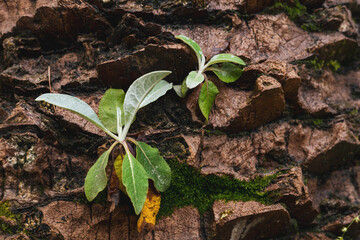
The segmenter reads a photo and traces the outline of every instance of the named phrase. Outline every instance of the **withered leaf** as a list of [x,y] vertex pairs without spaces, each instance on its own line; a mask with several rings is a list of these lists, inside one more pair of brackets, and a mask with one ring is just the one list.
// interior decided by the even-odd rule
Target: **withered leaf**
[[137,223],[137,228],[139,233],[140,232],[145,229],[149,231],[153,229],[155,226],[156,221],[156,217],[160,209],[161,197],[160,193],[156,190],[151,180],[149,180],[149,187],[146,199],[144,205]]

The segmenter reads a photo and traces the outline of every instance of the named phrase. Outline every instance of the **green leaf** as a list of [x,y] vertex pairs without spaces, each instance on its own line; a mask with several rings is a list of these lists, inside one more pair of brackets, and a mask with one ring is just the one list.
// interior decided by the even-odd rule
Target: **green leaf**
[[94,111],[88,104],[81,100],[75,97],[69,95],[63,94],[47,93],[42,95],[35,99],[37,101],[44,101],[54,105],[71,111],[76,114],[77,114],[95,125],[100,128],[107,131],[107,130],[98,117]]
[[147,195],[148,187],[148,176],[142,165],[139,163],[131,153],[127,153],[123,161],[122,170],[122,181],[131,200],[133,204],[135,211],[137,215],[141,212]]
[[184,96],[182,93],[181,89],[181,85],[174,85],[173,88],[176,93],[179,97],[183,98]]
[[174,85],[173,87],[176,93],[179,97],[183,98],[185,97],[188,90],[188,87],[186,85],[186,78],[185,78],[181,85]]
[[211,58],[207,64],[206,65],[206,66],[210,66],[217,63],[230,62],[241,65],[245,66],[246,65],[244,61],[238,57],[231,54],[218,54]]
[[145,143],[141,142],[137,142],[136,147],[136,157],[139,162],[144,168],[148,175],[154,182],[156,189],[161,192],[165,191],[170,185],[171,179],[171,170],[167,163],[156,148],[153,148]]
[[202,73],[194,71],[191,71],[188,75],[186,79],[186,86],[191,89],[194,88],[204,81],[204,75]]
[[[107,129],[114,133],[117,133],[117,108],[120,108],[122,113],[123,113],[123,105],[125,96],[125,92],[121,89],[108,89],[103,96],[99,104],[99,117],[101,121]],[[125,120],[124,116],[121,116],[122,120],[121,125],[122,127],[124,124]]]
[[199,65],[199,69],[204,63],[205,65],[205,56],[204,56],[202,51],[199,45],[193,40],[187,37],[182,35],[179,35],[174,37],[182,41],[189,46],[190,46],[195,53],[197,57]]
[[212,66],[209,70],[213,71],[217,76],[220,80],[226,83],[231,83],[236,81],[241,76],[243,71],[242,68],[234,64],[230,63],[223,63],[221,66],[217,65]]
[[[125,96],[124,103],[123,108],[124,106],[125,120],[125,125],[123,133],[121,140],[125,139],[128,130],[134,119],[136,114],[139,109],[156,100],[164,94],[171,88],[171,84],[165,84],[163,80],[157,87],[157,85],[161,80],[171,73],[171,71],[155,71],[144,75],[137,79],[133,83],[129,88]],[[151,90],[156,89],[153,91]]]
[[106,151],[101,155],[93,166],[89,170],[85,179],[84,189],[87,200],[90,201],[94,200],[98,193],[105,189],[108,180],[106,174],[105,169],[107,165],[110,152],[111,152],[112,148]]
[[215,84],[210,81],[207,81],[202,85],[198,101],[200,109],[206,119],[207,121],[208,119],[209,115],[213,106],[213,104],[217,95],[219,92]]
[[182,83],[181,88],[181,92],[184,97],[185,97],[188,90],[189,89],[186,84],[186,79],[184,79],[184,81]]

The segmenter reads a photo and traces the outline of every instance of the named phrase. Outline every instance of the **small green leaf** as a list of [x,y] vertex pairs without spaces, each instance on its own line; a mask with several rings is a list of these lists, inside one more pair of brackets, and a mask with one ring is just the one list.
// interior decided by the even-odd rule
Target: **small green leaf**
[[194,88],[204,81],[204,76],[203,74],[196,71],[191,71],[188,75],[186,79],[186,86],[191,89]]
[[[154,87],[164,78],[172,72],[170,71],[155,71],[144,75],[139,78],[132,83],[127,92],[125,96],[124,103],[125,126],[121,140],[125,139],[128,130],[134,119],[136,114],[139,109],[156,100],[164,94],[165,94],[167,90],[171,89],[171,83],[170,85],[164,81],[160,83],[158,87]],[[151,91],[155,88],[154,92]]]
[[190,46],[195,53],[196,55],[198,60],[199,66],[200,68],[204,63],[205,65],[205,57],[199,45],[193,40],[187,37],[182,35],[179,35],[174,37],[182,41],[189,46]]
[[206,66],[210,66],[217,63],[230,62],[241,65],[245,66],[246,65],[244,61],[238,57],[231,54],[218,54],[211,58],[207,64],[206,65]]
[[185,78],[181,85],[174,85],[173,87],[176,93],[179,97],[183,98],[185,97],[188,90],[188,87],[186,85],[186,78]]
[[221,66],[217,65],[212,66],[209,70],[213,71],[217,76],[220,80],[226,83],[231,83],[236,81],[241,76],[243,71],[242,68],[234,64],[230,63],[223,63]]
[[107,165],[110,152],[111,152],[112,148],[106,151],[101,155],[93,166],[89,170],[85,179],[84,189],[87,200],[90,201],[94,200],[98,193],[105,189],[108,180],[106,174],[105,169]]
[[198,101],[200,109],[206,119],[207,121],[209,116],[209,115],[213,106],[213,104],[217,95],[219,92],[215,84],[210,81],[207,81],[202,85]]
[[182,83],[181,88],[181,92],[184,97],[185,97],[187,92],[189,89],[186,84],[186,79],[184,79],[184,81]]
[[123,161],[122,170],[122,181],[131,200],[133,204],[136,215],[140,214],[146,199],[148,188],[148,176],[142,165],[139,163],[131,153],[127,153]]
[[162,157],[157,149],[150,146],[145,143],[141,142],[137,142],[136,147],[136,152],[137,156],[136,157],[139,162],[144,168],[148,175],[154,182],[156,189],[161,192],[165,191],[170,185],[171,179],[171,172],[170,168],[167,163]]
[[[107,129],[114,133],[117,133],[117,108],[120,108],[122,113],[123,113],[123,105],[125,96],[125,92],[121,89],[108,89],[103,96],[99,104],[99,117],[102,122]],[[121,126],[123,126],[125,121],[123,114],[122,115],[122,121]]]
[[181,85],[173,85],[173,88],[176,93],[179,97],[183,98],[184,96],[182,93],[181,89]]
[[77,114],[95,125],[100,128],[106,131],[108,131],[107,130],[98,117],[94,111],[88,104],[81,100],[75,97],[68,95],[64,94],[46,93],[47,94],[43,94],[34,100],[39,101],[44,101],[54,105],[71,111],[76,114]]

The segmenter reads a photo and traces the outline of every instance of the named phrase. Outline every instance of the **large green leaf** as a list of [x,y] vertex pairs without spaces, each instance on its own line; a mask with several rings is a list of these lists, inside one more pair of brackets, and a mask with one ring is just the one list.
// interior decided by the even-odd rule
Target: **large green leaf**
[[84,187],[86,198],[90,201],[94,200],[98,193],[105,189],[108,180],[107,178],[105,169],[107,165],[110,152],[111,152],[112,148],[110,148],[101,155],[97,160],[95,164],[91,167],[86,176],[85,181]]
[[202,85],[198,101],[200,109],[206,119],[207,121],[209,116],[209,115],[213,106],[213,104],[217,95],[219,92],[215,84],[210,81],[207,81]]
[[204,81],[204,75],[202,73],[195,71],[191,71],[188,75],[186,79],[186,86],[191,89],[194,88]]
[[107,130],[104,125],[103,125],[94,111],[88,104],[81,100],[75,97],[69,95],[63,94],[47,93],[42,95],[35,99],[37,101],[44,101],[59,107],[61,107],[71,111],[79,115],[90,122],[102,129]]
[[236,81],[241,76],[243,71],[242,68],[234,64],[230,63],[223,63],[221,66],[217,65],[213,65],[209,70],[213,71],[217,76],[220,80],[226,83],[231,83]]
[[127,193],[131,200],[133,204],[135,211],[137,215],[141,212],[147,195],[148,187],[148,176],[142,165],[139,163],[131,153],[127,153],[123,161],[122,170],[122,181],[126,189]]
[[[133,121],[138,110],[142,107],[156,100],[163,95],[160,94],[165,94],[169,86],[163,83],[161,83],[159,88],[155,88],[156,85],[164,78],[172,72],[170,71],[155,71],[144,75],[137,79],[133,83],[129,88],[125,96],[124,103],[123,108],[124,106],[125,120],[125,125],[123,133],[121,140],[125,139],[128,130]],[[156,89],[154,92],[159,94],[159,95],[153,94],[149,95],[154,88]],[[146,100],[145,104],[142,103]],[[145,97],[150,96],[147,98]]]
[[182,35],[179,35],[174,37],[182,41],[192,48],[192,49],[195,53],[197,57],[199,65],[199,69],[205,62],[205,57],[199,45],[193,40],[187,37]]
[[[123,105],[125,96],[125,92],[121,89],[108,89],[103,96],[99,104],[99,117],[101,121],[107,129],[114,133],[117,133],[117,108],[119,108],[122,113],[123,113]],[[122,114],[121,119],[122,119],[121,124],[121,126],[123,126],[125,121],[123,114]]]
[[171,179],[171,170],[167,163],[159,153],[158,149],[153,148],[145,143],[141,142],[137,142],[136,147],[136,158],[139,162],[144,168],[148,175],[154,182],[156,189],[161,192],[165,191],[170,185]]
[[238,57],[231,54],[218,54],[211,58],[207,64],[206,65],[206,66],[210,66],[217,63],[230,62],[241,65],[246,65],[244,61]]

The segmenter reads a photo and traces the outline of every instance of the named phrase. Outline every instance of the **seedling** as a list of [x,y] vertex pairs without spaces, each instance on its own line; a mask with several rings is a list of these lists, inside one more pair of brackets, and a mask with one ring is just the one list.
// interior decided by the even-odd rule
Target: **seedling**
[[227,83],[235,82],[241,75],[243,70],[240,66],[246,65],[244,61],[238,57],[231,54],[219,54],[214,56],[205,64],[205,57],[203,54],[201,49],[197,43],[191,39],[183,35],[179,35],[175,37],[179,39],[188,45],[195,53],[197,57],[198,63],[198,70],[190,72],[181,85],[175,85],[174,89],[180,97],[185,97],[187,90],[194,88],[205,81],[201,88],[198,100],[199,106],[201,111],[203,115],[207,121],[212,108],[216,97],[219,92],[215,84],[208,79],[204,73],[207,71],[213,71],[219,79],[224,82]]
[[[155,188],[161,192],[165,191],[170,185],[171,177],[171,172],[170,168],[166,162],[160,155],[158,149],[152,147],[127,136],[129,129],[135,118],[137,111],[141,108],[155,101],[173,87],[172,84],[162,79],[171,73],[170,71],[155,71],[144,75],[134,81],[126,93],[120,89],[108,89],[102,98],[99,105],[99,118],[90,106],[83,101],[70,95],[49,93],[39,96],[35,101],[44,101],[49,103],[69,110],[92,123],[101,129],[114,139],[115,141],[108,150],[104,152],[90,169],[85,179],[85,186],[84,186],[86,198],[90,201],[94,200],[98,193],[105,189],[108,180],[105,171],[110,153],[117,144],[121,144],[124,151],[126,153],[124,158],[118,157],[115,161],[114,165],[120,181],[125,187],[126,193],[130,198],[133,204],[136,214],[140,213],[145,202],[148,190],[148,179],[153,180]],[[129,150],[130,143],[136,144],[136,155]]]

